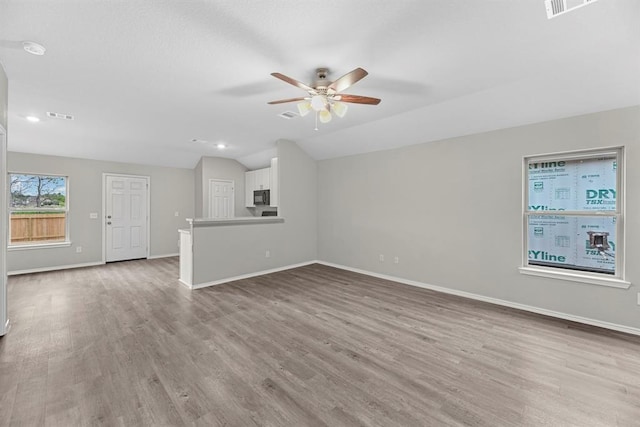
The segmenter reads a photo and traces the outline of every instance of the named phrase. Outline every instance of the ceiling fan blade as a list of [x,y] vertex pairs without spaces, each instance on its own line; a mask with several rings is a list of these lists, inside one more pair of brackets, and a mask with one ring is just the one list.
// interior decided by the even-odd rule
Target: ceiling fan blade
[[306,91],[316,93],[315,89],[314,89],[307,85],[294,79],[284,75],[283,74],[274,72],[275,73],[271,73],[271,75],[283,81],[300,88]]
[[381,99],[363,96],[356,95],[340,94],[340,101],[342,102],[373,105],[378,105],[381,101]]
[[368,75],[368,72],[361,68],[357,68],[344,75],[333,82],[327,87],[328,90],[332,90],[336,92],[340,92],[344,90],[357,82],[363,78]]
[[292,102],[298,101],[302,101],[306,99],[305,97],[299,97],[297,98],[293,98],[280,100],[268,102],[268,104],[278,104]]

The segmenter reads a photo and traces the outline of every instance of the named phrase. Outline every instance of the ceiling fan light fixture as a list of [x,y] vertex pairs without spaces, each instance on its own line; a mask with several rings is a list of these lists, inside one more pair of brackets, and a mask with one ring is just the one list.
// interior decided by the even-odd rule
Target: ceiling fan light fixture
[[342,118],[345,116],[348,109],[348,105],[344,103],[340,102],[333,102],[332,105],[332,110],[338,117]]
[[303,117],[307,115],[308,113],[312,111],[312,106],[310,102],[308,101],[304,101],[299,103],[298,102],[297,106],[300,116]]
[[322,109],[324,110],[319,111],[318,116],[321,123],[327,123],[331,121],[332,117],[331,113],[326,109]]
[[320,112],[321,110],[325,110],[327,105],[327,100],[325,96],[321,95],[316,95],[311,98],[311,105],[314,110]]

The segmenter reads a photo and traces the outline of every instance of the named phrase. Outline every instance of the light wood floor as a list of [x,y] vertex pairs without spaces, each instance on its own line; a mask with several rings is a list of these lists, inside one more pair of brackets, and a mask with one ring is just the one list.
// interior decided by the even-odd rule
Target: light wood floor
[[457,425],[507,426],[640,426],[640,338],[455,297],[316,265],[190,292],[177,283],[177,258],[117,263],[99,267],[10,277],[9,290],[12,331],[0,341],[0,425],[53,426],[99,425],[312,426],[434,426]]

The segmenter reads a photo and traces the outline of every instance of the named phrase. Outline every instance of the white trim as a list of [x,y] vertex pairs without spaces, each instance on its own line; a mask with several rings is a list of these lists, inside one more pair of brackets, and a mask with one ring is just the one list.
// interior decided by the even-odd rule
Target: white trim
[[229,282],[246,279],[254,277],[273,273],[296,268],[309,265],[316,263],[319,263],[319,261],[314,260],[275,268],[231,277],[209,282],[202,283],[200,284],[190,285],[180,280],[178,281],[191,289],[200,289],[206,287],[213,286]]
[[631,286],[630,282],[613,277],[608,278],[604,276],[600,277],[596,277],[592,275],[582,274],[573,270],[569,270],[565,271],[557,270],[552,271],[541,267],[534,267],[529,266],[517,268],[521,274],[557,279],[578,282],[588,284],[612,287],[623,289],[627,289]]
[[458,290],[427,284],[420,282],[368,271],[323,261],[315,261],[319,264],[367,275],[408,285],[427,289],[489,303],[535,313],[561,319],[599,327],[616,331],[640,336],[640,328],[636,328],[569,314],[528,305],[512,302]]
[[102,175],[102,222],[103,220],[102,229],[102,262],[106,263],[106,207],[106,176],[112,176],[130,178],[140,178],[146,180],[147,188],[147,243],[146,258],[148,259],[150,255],[150,233],[151,197],[151,177],[146,175],[134,175],[117,173],[103,172]]
[[25,274],[44,272],[63,270],[96,266],[106,264],[103,262],[88,262],[90,263],[73,264],[57,266],[43,267],[38,268],[21,270],[9,271],[7,275],[11,276]]
[[174,257],[179,256],[179,253],[173,253],[169,254],[165,254],[149,256],[148,255],[147,259],[158,259],[163,258]]
[[44,249],[66,247],[70,247],[73,243],[70,241],[64,241],[66,242],[48,243],[32,244],[16,245],[12,245],[8,246],[7,251],[16,251],[36,249]]
[[5,324],[4,326],[4,330],[1,330],[0,333],[0,337],[6,335],[9,331],[11,327],[10,319],[7,319]]
[[7,140],[6,129],[0,123],[0,175],[0,192],[0,209],[3,209],[0,213],[0,311],[0,336],[4,335],[8,332],[9,326],[7,288],[7,247],[9,238],[9,195],[10,187],[7,182],[8,175],[7,166]]

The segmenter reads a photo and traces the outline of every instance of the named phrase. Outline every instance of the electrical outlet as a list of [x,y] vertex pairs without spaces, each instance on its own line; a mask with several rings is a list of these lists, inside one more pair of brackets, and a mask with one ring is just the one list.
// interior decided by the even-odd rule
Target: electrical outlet
[[76,249],[76,253],[80,253],[82,252],[82,248],[81,246],[77,246]]
[[397,264],[399,263],[399,257],[396,256],[394,259],[394,263]]
[[89,215],[90,219],[98,219],[98,213],[92,212],[94,213],[90,213]]
[[175,211],[174,214],[175,217],[179,217],[179,212],[177,211]]
[[382,254],[379,255],[379,260],[380,262],[384,262],[384,255]]
[[265,258],[270,258],[270,251],[268,250],[266,250],[265,254]]

